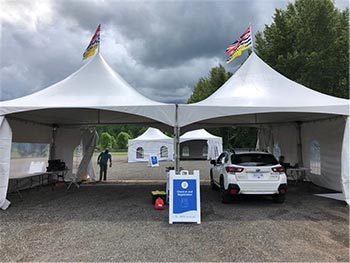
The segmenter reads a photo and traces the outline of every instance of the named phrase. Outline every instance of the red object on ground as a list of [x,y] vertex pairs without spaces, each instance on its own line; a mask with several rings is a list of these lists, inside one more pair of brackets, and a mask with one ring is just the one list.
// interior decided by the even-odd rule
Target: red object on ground
[[57,186],[55,187],[60,187],[65,185],[65,183],[61,181],[57,181],[55,185]]
[[163,210],[164,208],[164,200],[162,198],[158,197],[155,202],[155,206],[154,206],[156,210]]

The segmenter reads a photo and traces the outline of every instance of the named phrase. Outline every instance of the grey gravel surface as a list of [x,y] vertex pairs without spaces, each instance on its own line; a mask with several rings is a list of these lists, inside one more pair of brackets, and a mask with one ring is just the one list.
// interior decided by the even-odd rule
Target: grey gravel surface
[[164,189],[164,184],[134,183],[109,183],[84,184],[78,189],[74,187],[68,191],[63,187],[43,187],[38,190],[33,189],[22,191],[23,201],[16,193],[8,194],[12,204],[8,210],[0,212],[0,261],[150,261],[154,262],[175,261],[179,262],[190,261],[215,262],[222,261],[231,262],[235,261],[316,262],[324,261],[331,262],[349,262],[349,208],[344,202],[313,196],[312,193],[323,193],[327,191],[309,183],[291,184],[285,204],[274,204],[269,197],[243,196],[235,200],[230,204],[221,204],[218,192],[210,189],[209,185],[204,182],[201,186],[201,194],[202,224],[182,223],[168,225],[168,207],[162,211],[156,211],[151,203],[151,190]]
[[[137,163],[127,163],[127,156],[112,156],[112,162],[113,164],[111,168],[108,168],[108,180],[113,180],[166,180],[166,167],[174,166],[173,162],[169,161],[163,161],[159,162],[159,167],[150,167],[147,162]],[[201,161],[181,161],[180,165],[183,169],[187,169],[191,174],[195,169],[200,171],[201,180],[208,180],[209,178],[210,163],[206,160]],[[98,180],[99,178],[99,167],[97,164],[97,159],[98,158],[94,157],[92,163]]]

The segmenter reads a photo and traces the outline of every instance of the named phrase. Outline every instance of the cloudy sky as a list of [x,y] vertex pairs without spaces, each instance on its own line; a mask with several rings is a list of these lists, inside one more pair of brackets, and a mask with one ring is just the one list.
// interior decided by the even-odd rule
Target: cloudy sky
[[[223,64],[228,71],[234,72],[240,63],[247,57],[246,52],[239,58],[229,64],[225,63],[226,59],[225,48],[244,32],[247,26],[251,23],[253,32],[262,31],[265,24],[271,24],[275,8],[285,9],[289,0],[249,0],[211,1],[166,1],[66,0],[0,0],[0,20],[1,24],[0,47],[0,101],[7,100],[26,95],[47,87],[68,76],[83,65],[82,55],[98,24],[101,24],[101,53],[114,70],[142,94],[154,100],[165,102],[186,102],[199,78],[207,76],[211,68]],[[348,0],[336,0],[336,6],[341,9],[349,6]]]

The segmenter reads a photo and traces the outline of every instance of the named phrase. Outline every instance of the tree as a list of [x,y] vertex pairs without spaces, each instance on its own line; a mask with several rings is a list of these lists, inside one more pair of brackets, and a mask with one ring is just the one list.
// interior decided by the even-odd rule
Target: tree
[[99,137],[98,148],[102,149],[109,148],[109,149],[113,148],[113,142],[115,141],[114,137],[107,132],[102,132],[101,136]]
[[127,149],[128,145],[128,140],[132,138],[131,137],[127,132],[121,132],[117,135],[116,142],[116,143],[119,149]]
[[336,8],[331,0],[296,0],[294,4],[289,3],[286,10],[276,9],[273,22],[270,26],[266,25],[264,31],[256,33],[256,39],[255,50],[260,57],[272,67],[287,77],[297,82],[320,92],[339,97],[349,98],[349,10],[340,11]]
[[131,138],[135,138],[142,134],[147,128],[143,126],[127,124],[115,124],[111,125],[105,125],[97,126],[96,129],[100,137],[103,132],[107,132],[115,138],[116,138],[119,133],[123,131],[123,132],[127,132],[131,137]]
[[208,97],[213,93],[229,79],[232,75],[232,73],[228,72],[227,73],[225,69],[221,64],[217,67],[212,68],[209,74],[209,77],[205,78],[200,78],[200,79],[194,88],[191,96],[188,100],[188,103],[192,103],[200,101]]

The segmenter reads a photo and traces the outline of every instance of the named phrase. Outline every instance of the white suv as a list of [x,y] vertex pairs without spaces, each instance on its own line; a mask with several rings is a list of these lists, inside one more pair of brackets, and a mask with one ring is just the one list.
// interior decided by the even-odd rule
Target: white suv
[[273,200],[279,203],[283,203],[285,199],[285,195],[287,191],[287,179],[283,168],[272,154],[264,152],[251,151],[236,153],[224,152],[215,160],[211,161],[212,166],[210,170],[210,180],[212,189],[220,188],[222,202],[226,203],[232,200],[232,196],[239,194],[248,194],[271,195]]

